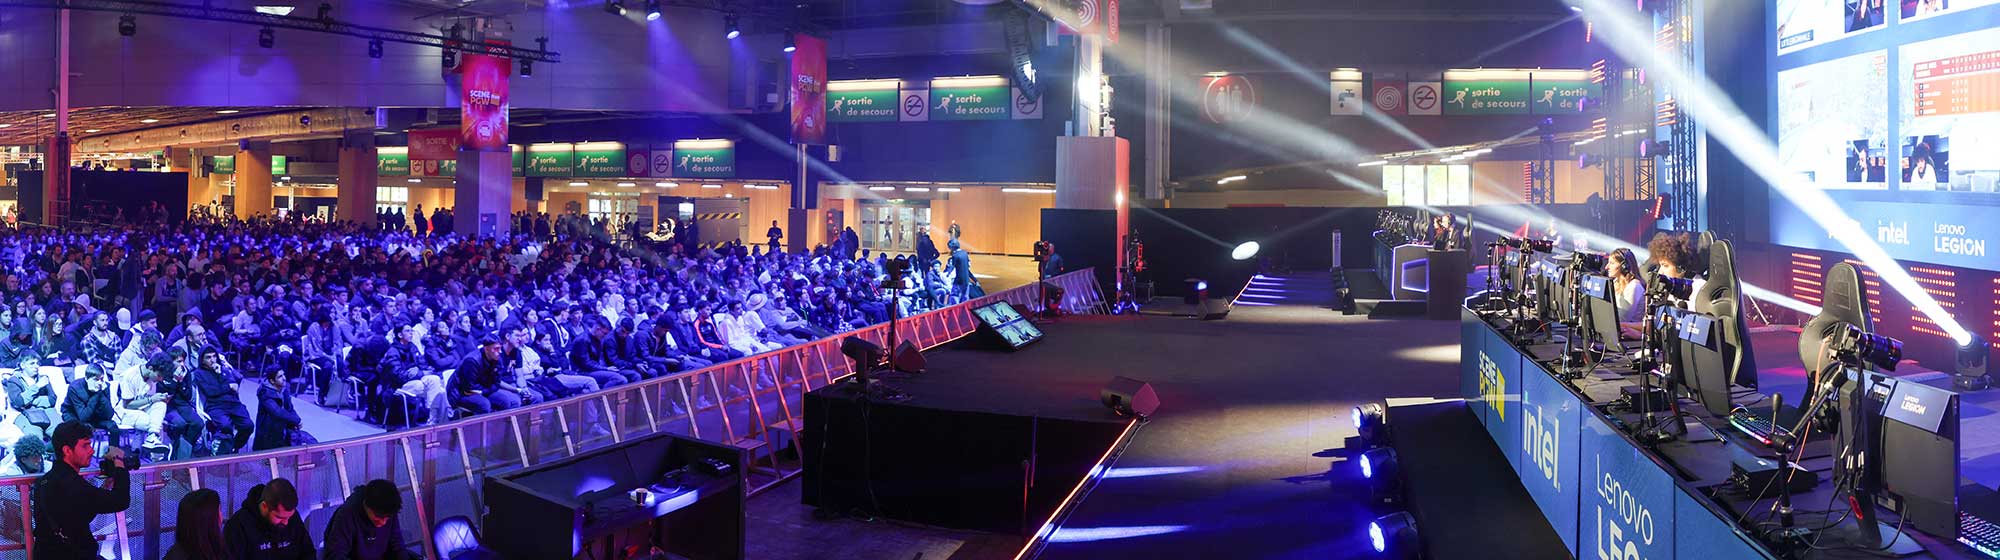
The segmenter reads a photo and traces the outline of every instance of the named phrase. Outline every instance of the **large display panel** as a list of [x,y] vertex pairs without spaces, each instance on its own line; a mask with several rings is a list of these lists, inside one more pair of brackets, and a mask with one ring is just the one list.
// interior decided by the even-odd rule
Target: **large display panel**
[[1471,165],[1382,165],[1382,186],[1388,206],[1465,206],[1471,204]]
[[[1961,267],[2000,271],[2000,260],[1987,251],[2000,236],[2000,160],[2000,0],[1774,0],[1769,124],[1790,189],[1805,186],[1821,189],[1896,259]],[[1803,213],[1773,188],[1771,239],[1781,245],[1846,252],[1818,222]]]

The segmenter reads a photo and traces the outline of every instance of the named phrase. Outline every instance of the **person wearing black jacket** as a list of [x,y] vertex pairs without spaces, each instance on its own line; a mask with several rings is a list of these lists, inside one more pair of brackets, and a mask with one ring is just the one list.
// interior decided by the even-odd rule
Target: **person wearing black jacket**
[[292,431],[302,429],[302,421],[285,389],[284,372],[272,371],[258,389],[259,405],[257,413],[253,450],[266,450],[292,446]]
[[31,360],[0,383],[7,393],[8,403],[12,410],[20,412],[16,417],[15,423],[25,435],[36,435],[47,439],[52,437],[52,430],[59,416],[57,400],[53,391],[51,380],[40,369],[36,363]]
[[235,560],[314,560],[316,552],[307,529],[302,519],[295,519],[298,501],[296,489],[290,481],[284,478],[276,478],[267,483],[253,486],[241,507],[224,524],[224,539]]
[[254,426],[249,412],[240,399],[236,384],[240,379],[233,370],[229,370],[222,364],[219,352],[212,348],[202,348],[199,360],[200,366],[191,377],[203,401],[203,406],[212,420],[218,423],[232,435],[225,443],[225,448],[218,450],[219,454],[230,454],[242,449],[252,439]]
[[595,319],[589,335],[577,339],[571,344],[566,353],[571,362],[573,372],[591,377],[599,382],[601,388],[609,388],[640,380],[640,374],[635,371],[623,371],[616,367],[612,359],[615,343],[611,339],[608,321],[600,317]]
[[159,373],[157,392],[167,396],[168,411],[163,418],[163,426],[172,448],[170,460],[183,460],[193,456],[194,446],[205,430],[205,421],[200,415],[195,405],[196,388],[188,369],[181,366],[186,357],[178,349],[168,350],[167,356],[156,358],[146,366]]
[[402,507],[402,498],[396,486],[387,480],[375,479],[356,489],[335,511],[326,528],[321,560],[409,560],[415,558],[407,551],[397,518]]
[[93,465],[92,429],[80,423],[65,422],[56,428],[54,442],[57,448],[58,459],[48,472],[34,482],[31,491],[34,545],[29,556],[45,560],[97,559],[98,544],[90,530],[90,523],[96,516],[124,511],[130,505],[129,466],[122,452],[114,446],[105,458],[109,468],[101,473],[112,484],[102,488],[90,484],[78,471]]
[[480,414],[519,407],[521,403],[520,391],[501,375],[503,347],[496,338],[489,337],[482,341],[478,352],[467,355],[454,371],[448,391],[453,405]]
[[116,413],[111,402],[110,381],[99,366],[92,364],[85,367],[85,373],[81,383],[72,384],[63,402],[62,417],[65,422],[78,422],[91,428],[114,431],[118,429],[115,419]]

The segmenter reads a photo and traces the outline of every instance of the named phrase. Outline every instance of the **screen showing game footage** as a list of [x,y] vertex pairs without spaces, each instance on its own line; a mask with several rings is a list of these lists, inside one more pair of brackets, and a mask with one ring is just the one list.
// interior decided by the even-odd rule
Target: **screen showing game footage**
[[1007,301],[999,301],[975,308],[974,313],[984,325],[994,330],[1012,349],[1018,349],[1041,339],[1044,335],[1034,324],[1019,313]]
[[[2000,271],[2000,259],[1989,253],[1989,244],[2000,236],[2000,164],[2000,0],[1774,0],[1775,47],[1770,69],[1770,129],[1789,188],[1807,187],[1821,190],[1893,256],[1903,260]],[[1779,189],[1772,189],[1772,240],[1782,245],[1834,251],[1847,251],[1817,221],[1794,206]]]

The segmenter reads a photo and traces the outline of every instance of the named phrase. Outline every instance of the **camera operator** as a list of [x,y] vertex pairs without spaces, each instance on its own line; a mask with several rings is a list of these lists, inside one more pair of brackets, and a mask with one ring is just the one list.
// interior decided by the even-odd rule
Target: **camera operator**
[[1064,270],[1063,261],[1052,242],[1044,241],[1037,241],[1035,248],[1035,260],[1041,263],[1040,270],[1040,279],[1044,280],[1061,274]]
[[34,540],[33,557],[43,559],[96,559],[98,544],[90,531],[89,522],[97,516],[122,511],[130,505],[129,465],[123,451],[113,446],[98,465],[111,484],[104,488],[91,485],[78,471],[91,465],[95,452],[92,443],[92,428],[72,421],[59,424],[55,430],[54,442],[58,459],[48,472],[34,482],[31,492]]

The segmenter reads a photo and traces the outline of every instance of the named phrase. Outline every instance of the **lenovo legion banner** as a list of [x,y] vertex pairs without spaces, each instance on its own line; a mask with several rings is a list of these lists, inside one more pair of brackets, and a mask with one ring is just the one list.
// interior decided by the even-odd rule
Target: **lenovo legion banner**
[[510,59],[485,55],[467,54],[461,56],[460,68],[461,114],[460,145],[463,149],[475,151],[506,151],[508,127],[508,90],[512,64]]
[[807,34],[795,34],[796,51],[792,53],[790,95],[792,140],[794,144],[825,144],[826,100],[826,44],[824,40]]

